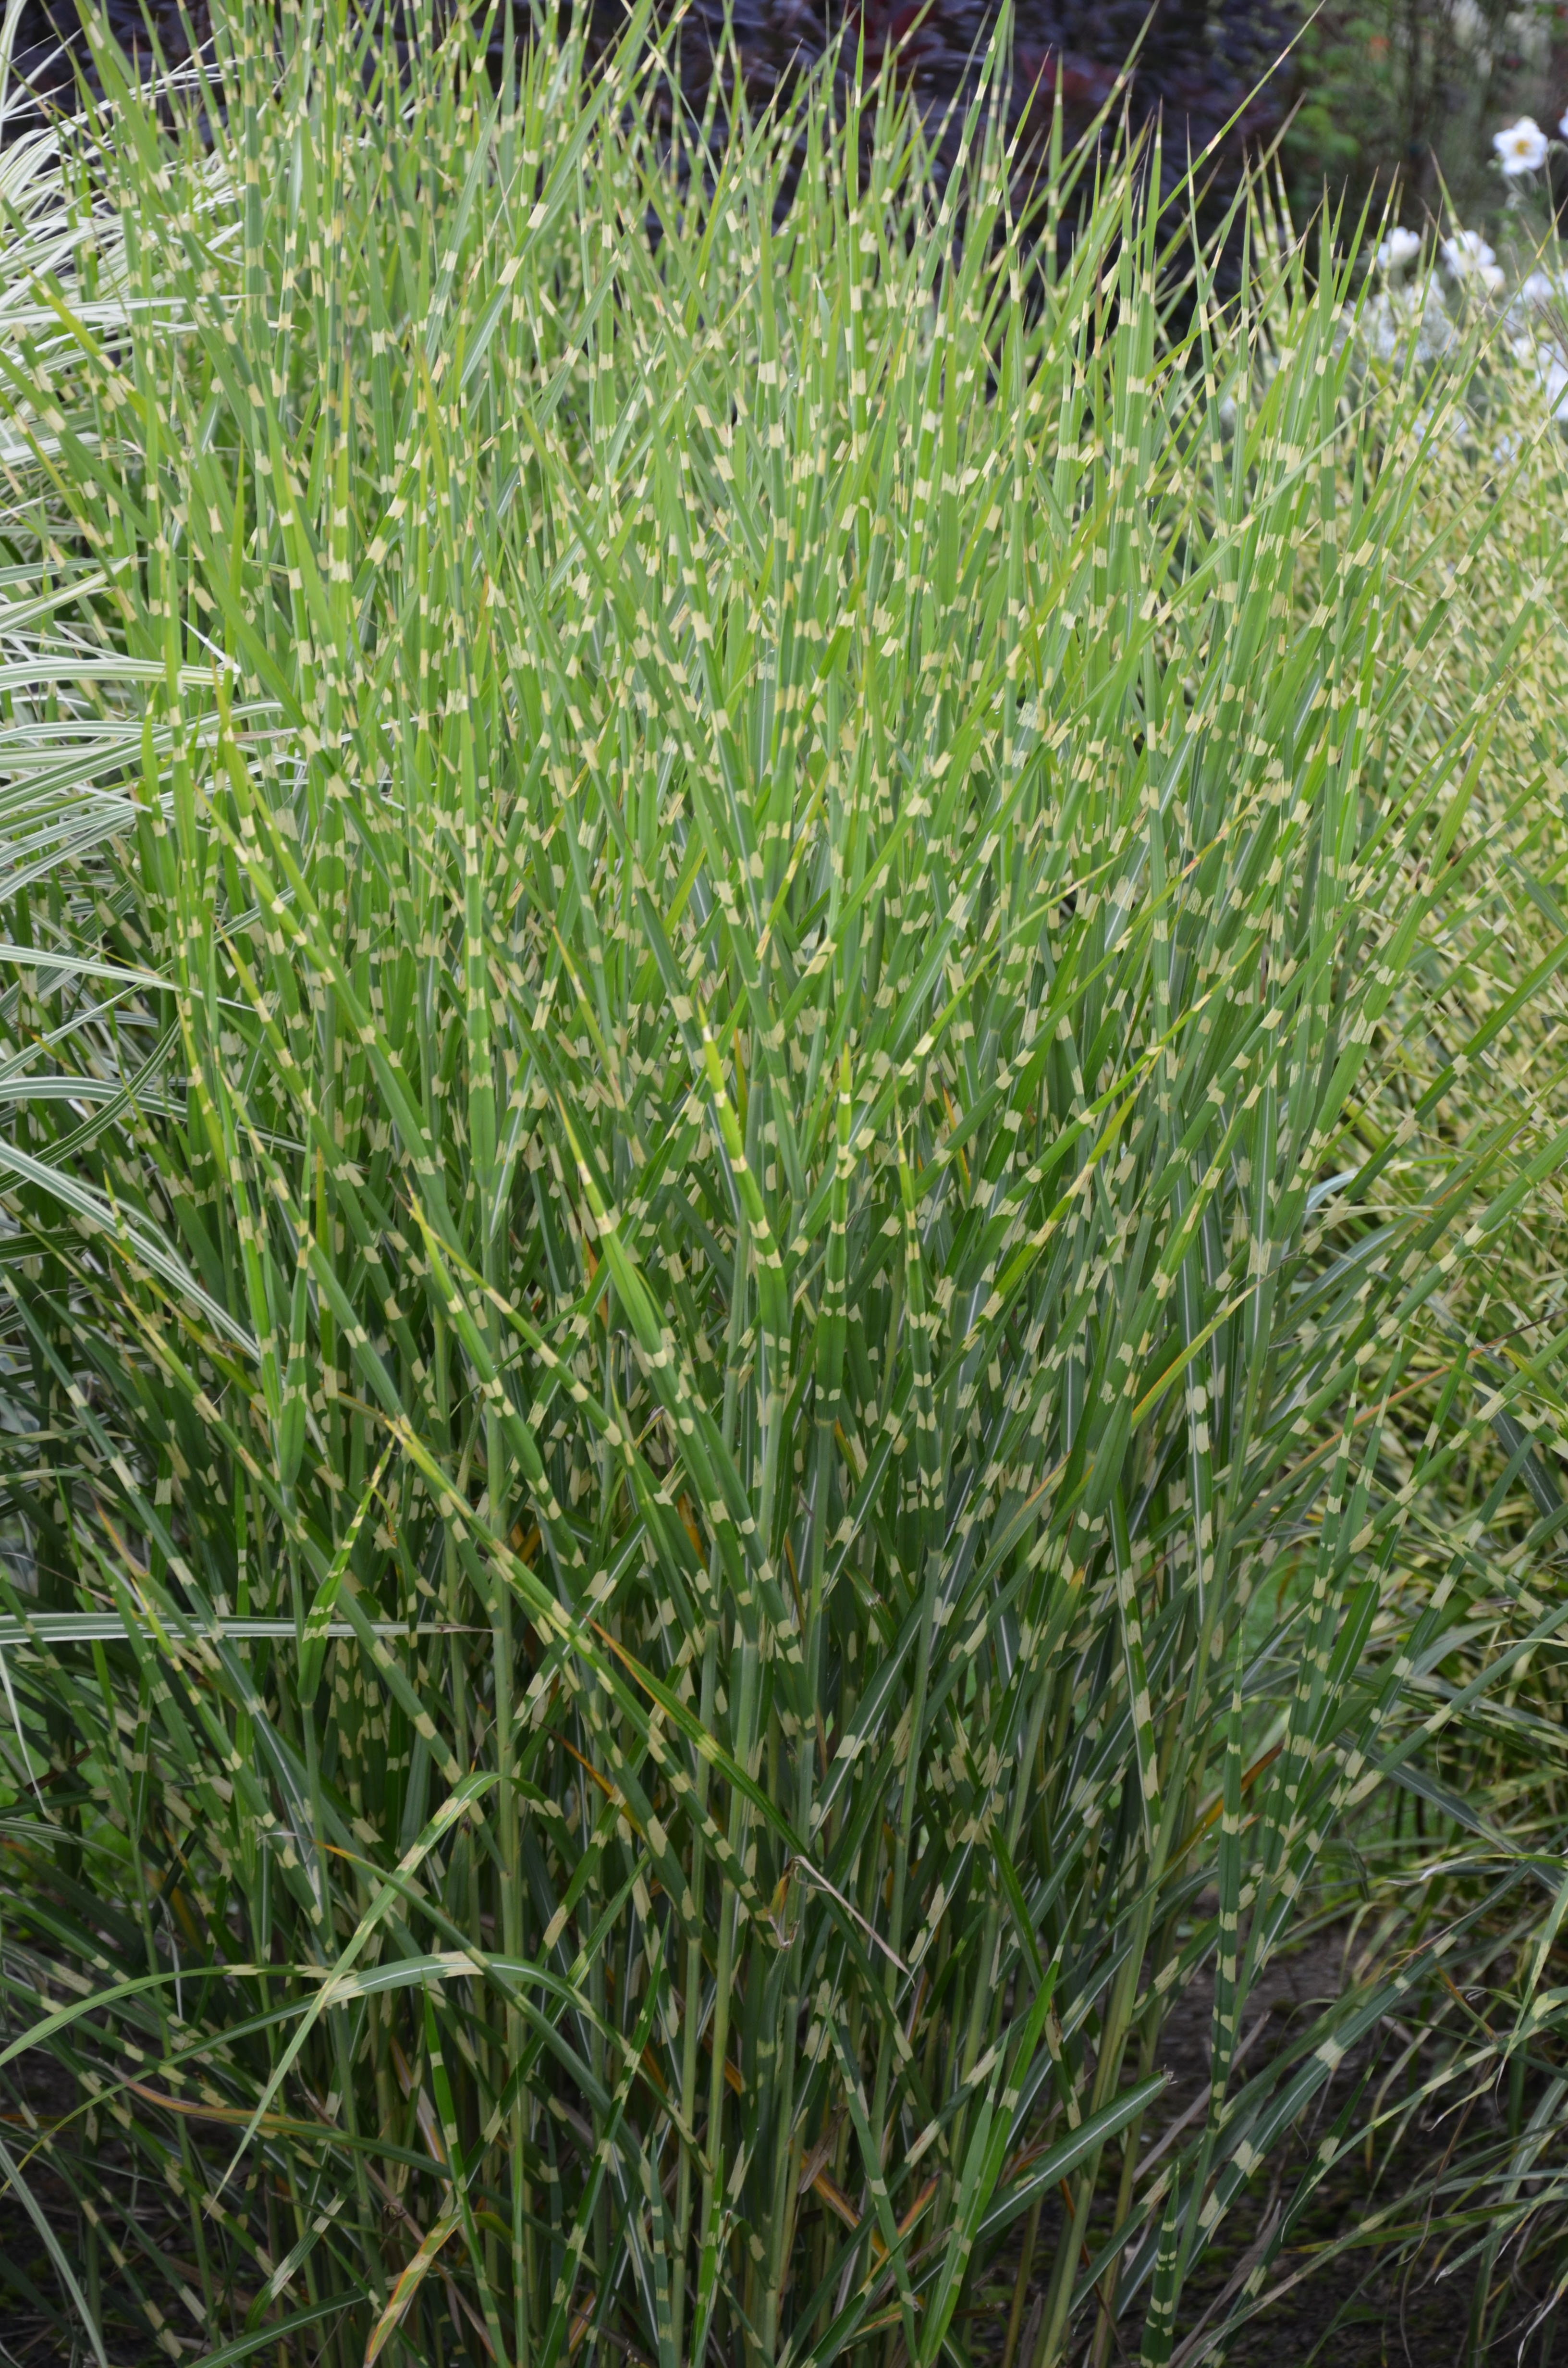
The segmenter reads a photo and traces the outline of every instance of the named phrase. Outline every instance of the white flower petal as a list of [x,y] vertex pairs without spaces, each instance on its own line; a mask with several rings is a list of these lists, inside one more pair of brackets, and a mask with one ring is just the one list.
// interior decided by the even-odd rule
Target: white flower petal
[[1455,277],[1461,279],[1485,269],[1495,263],[1494,250],[1476,232],[1460,231],[1441,242],[1440,251],[1445,263]]
[[1376,261],[1383,270],[1398,270],[1415,260],[1421,253],[1422,242],[1418,233],[1398,225],[1376,249]]
[[1526,116],[1494,134],[1493,144],[1505,175],[1511,177],[1539,170],[1545,164],[1549,144],[1546,137],[1533,118]]

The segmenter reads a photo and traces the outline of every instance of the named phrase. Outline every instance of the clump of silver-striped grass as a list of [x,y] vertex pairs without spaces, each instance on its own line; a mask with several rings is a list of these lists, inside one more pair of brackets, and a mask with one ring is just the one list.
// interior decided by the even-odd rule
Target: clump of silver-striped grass
[[[1051,269],[1075,166],[1053,152],[1028,223],[992,78],[943,189],[884,87],[839,122],[820,90],[762,128],[657,130],[636,41],[594,83],[572,47],[521,52],[498,101],[455,40],[391,70],[355,25],[243,11],[183,145],[128,90],[65,142],[70,249],[32,255],[4,370],[10,547],[0,813],[11,838],[4,1136],[10,1815],[6,2074],[46,2045],[77,2082],[78,2111],[0,2162],[54,2258],[61,2318],[102,2348],[551,2363],[596,2344],[675,2363],[965,2359],[962,2312],[995,2308],[1010,2368],[1142,2323],[1146,2362],[1169,2359],[1192,2261],[1453,1934],[1415,1930],[1289,2049],[1239,2066],[1248,1988],[1341,1883],[1346,1818],[1454,1715],[1422,1686],[1467,1626],[1488,1534],[1507,1534],[1514,1596],[1545,1634],[1547,1360],[1469,1371],[1479,1278],[1528,1224],[1564,1142],[1546,1103],[1456,1121],[1466,1063],[1511,1056],[1554,969],[1452,1008],[1443,966],[1533,826],[1530,779],[1488,776],[1518,635],[1426,697],[1421,652],[1450,632],[1484,509],[1427,548],[1423,482],[1442,422],[1347,380],[1346,269],[1257,228],[1243,296],[1224,309],[1200,254],[1175,329],[1156,297],[1158,175],[1112,174]],[[1213,1983],[1211,2093],[1162,2146],[1161,2028],[1186,1988]],[[1254,2249],[1245,2303],[1347,2131],[1352,2104]],[[1413,1085],[1403,1046],[1442,1009],[1449,1064]],[[1022,2221],[1022,2260],[998,2298],[983,2282]]]

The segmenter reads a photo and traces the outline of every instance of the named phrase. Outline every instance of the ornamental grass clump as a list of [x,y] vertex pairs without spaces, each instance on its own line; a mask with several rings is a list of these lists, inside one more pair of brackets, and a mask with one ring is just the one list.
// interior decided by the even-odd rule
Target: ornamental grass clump
[[[542,38],[491,89],[463,28],[398,60],[353,18],[244,11],[220,36],[213,84],[142,99],[100,41],[106,102],[31,152],[11,191],[5,381],[3,1323],[6,2179],[11,2302],[41,2342],[102,2360],[914,2363],[1195,2358],[1181,2295],[1253,2180],[1290,2170],[1227,2306],[1248,2307],[1367,2104],[1355,2068],[1491,1910],[1485,1884],[1400,1935],[1286,2044],[1235,2059],[1246,1998],[1272,1957],[1349,1896],[1358,1832],[1562,1619],[1552,1325],[1472,1371],[1495,1271],[1551,1229],[1568,1125],[1529,1036],[1559,962],[1541,761],[1517,765],[1511,686],[1542,636],[1555,550],[1522,551],[1505,629],[1476,637],[1464,579],[1490,529],[1484,484],[1424,519],[1444,396],[1358,389],[1340,321],[1349,271],[1254,224],[1244,295],[1221,313],[1202,247],[1167,318],[1158,176],[1122,160],[1056,258],[1074,159],[1019,196],[994,65],[941,191],[887,85],[707,137],[658,120],[641,24],[598,78]],[[1212,2044],[1209,2092],[1178,2114],[1161,2062],[1167,2017],[1198,1998]],[[1478,1110],[1474,1078],[1515,1060],[1529,1087]],[[1509,897],[1523,934],[1506,961],[1476,951]]]

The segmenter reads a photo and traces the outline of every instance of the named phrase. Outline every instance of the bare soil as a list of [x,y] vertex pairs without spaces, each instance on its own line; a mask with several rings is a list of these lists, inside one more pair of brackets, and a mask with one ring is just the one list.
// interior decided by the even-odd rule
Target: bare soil
[[[1462,2267],[1453,2273],[1442,2246],[1381,2242],[1339,2250],[1358,2225],[1440,2163],[1454,2136],[1453,2123],[1433,2112],[1376,2180],[1364,2152],[1346,2153],[1335,2164],[1268,2275],[1266,2291],[1278,2298],[1213,2351],[1195,2349],[1203,2329],[1220,2321],[1278,2196],[1288,2197],[1316,2140],[1307,2133],[1293,2155],[1271,2163],[1229,2214],[1187,2283],[1174,2345],[1178,2361],[1187,2343],[1190,2368],[1551,2368],[1555,2357],[1568,2364],[1568,2340],[1553,2349],[1568,2313],[1528,2332],[1545,2298],[1524,2280],[1482,2350],[1471,2349],[1471,2273]],[[1345,1984],[1346,1933],[1331,1930],[1270,1966],[1249,1998],[1242,2026],[1249,2071],[1257,2068],[1338,1996]],[[1142,2142],[1147,2148],[1207,2094],[1210,2077],[1212,1990],[1200,1982],[1178,2003],[1166,2026],[1157,2063],[1173,2083]],[[971,2323],[970,2355],[992,2368],[1000,2361],[1018,2255],[1016,2248],[979,2299],[991,2308]],[[1119,2364],[1137,2362],[1147,2293],[1138,2295],[1116,2329],[1109,2358]],[[1057,2228],[1043,2217],[1029,2310],[1040,2301],[1054,2254]],[[1364,2061],[1347,2055],[1316,2119],[1320,2128],[1340,2105]],[[1026,2346],[1019,2344],[1017,2368],[1028,2368]]]

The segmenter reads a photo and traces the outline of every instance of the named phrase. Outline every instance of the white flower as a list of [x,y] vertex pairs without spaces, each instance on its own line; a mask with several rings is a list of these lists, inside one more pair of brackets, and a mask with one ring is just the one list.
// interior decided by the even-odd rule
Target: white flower
[[1500,293],[1506,285],[1506,276],[1502,268],[1494,265],[1484,265],[1480,268],[1479,278],[1487,293],[1494,296]]
[[1418,364],[1426,364],[1439,358],[1455,341],[1456,333],[1436,285],[1429,280],[1419,288],[1396,287],[1373,300],[1364,316],[1363,334],[1380,360],[1392,363],[1397,357],[1412,358]]
[[1558,128],[1559,133],[1565,138],[1568,138],[1568,111],[1560,121]]
[[1494,135],[1493,144],[1505,175],[1511,177],[1539,170],[1546,160],[1549,144],[1546,136],[1533,119],[1526,116]]
[[1494,249],[1475,232],[1460,231],[1441,241],[1441,253],[1445,263],[1457,279],[1463,279],[1472,274],[1483,272],[1496,262]]
[[1557,285],[1547,272],[1538,268],[1530,273],[1522,283],[1518,291],[1521,299],[1527,305],[1540,307],[1557,301],[1560,291]]
[[1376,250],[1377,265],[1386,271],[1397,271],[1414,260],[1421,252],[1422,242],[1419,234],[1404,227],[1396,227]]

